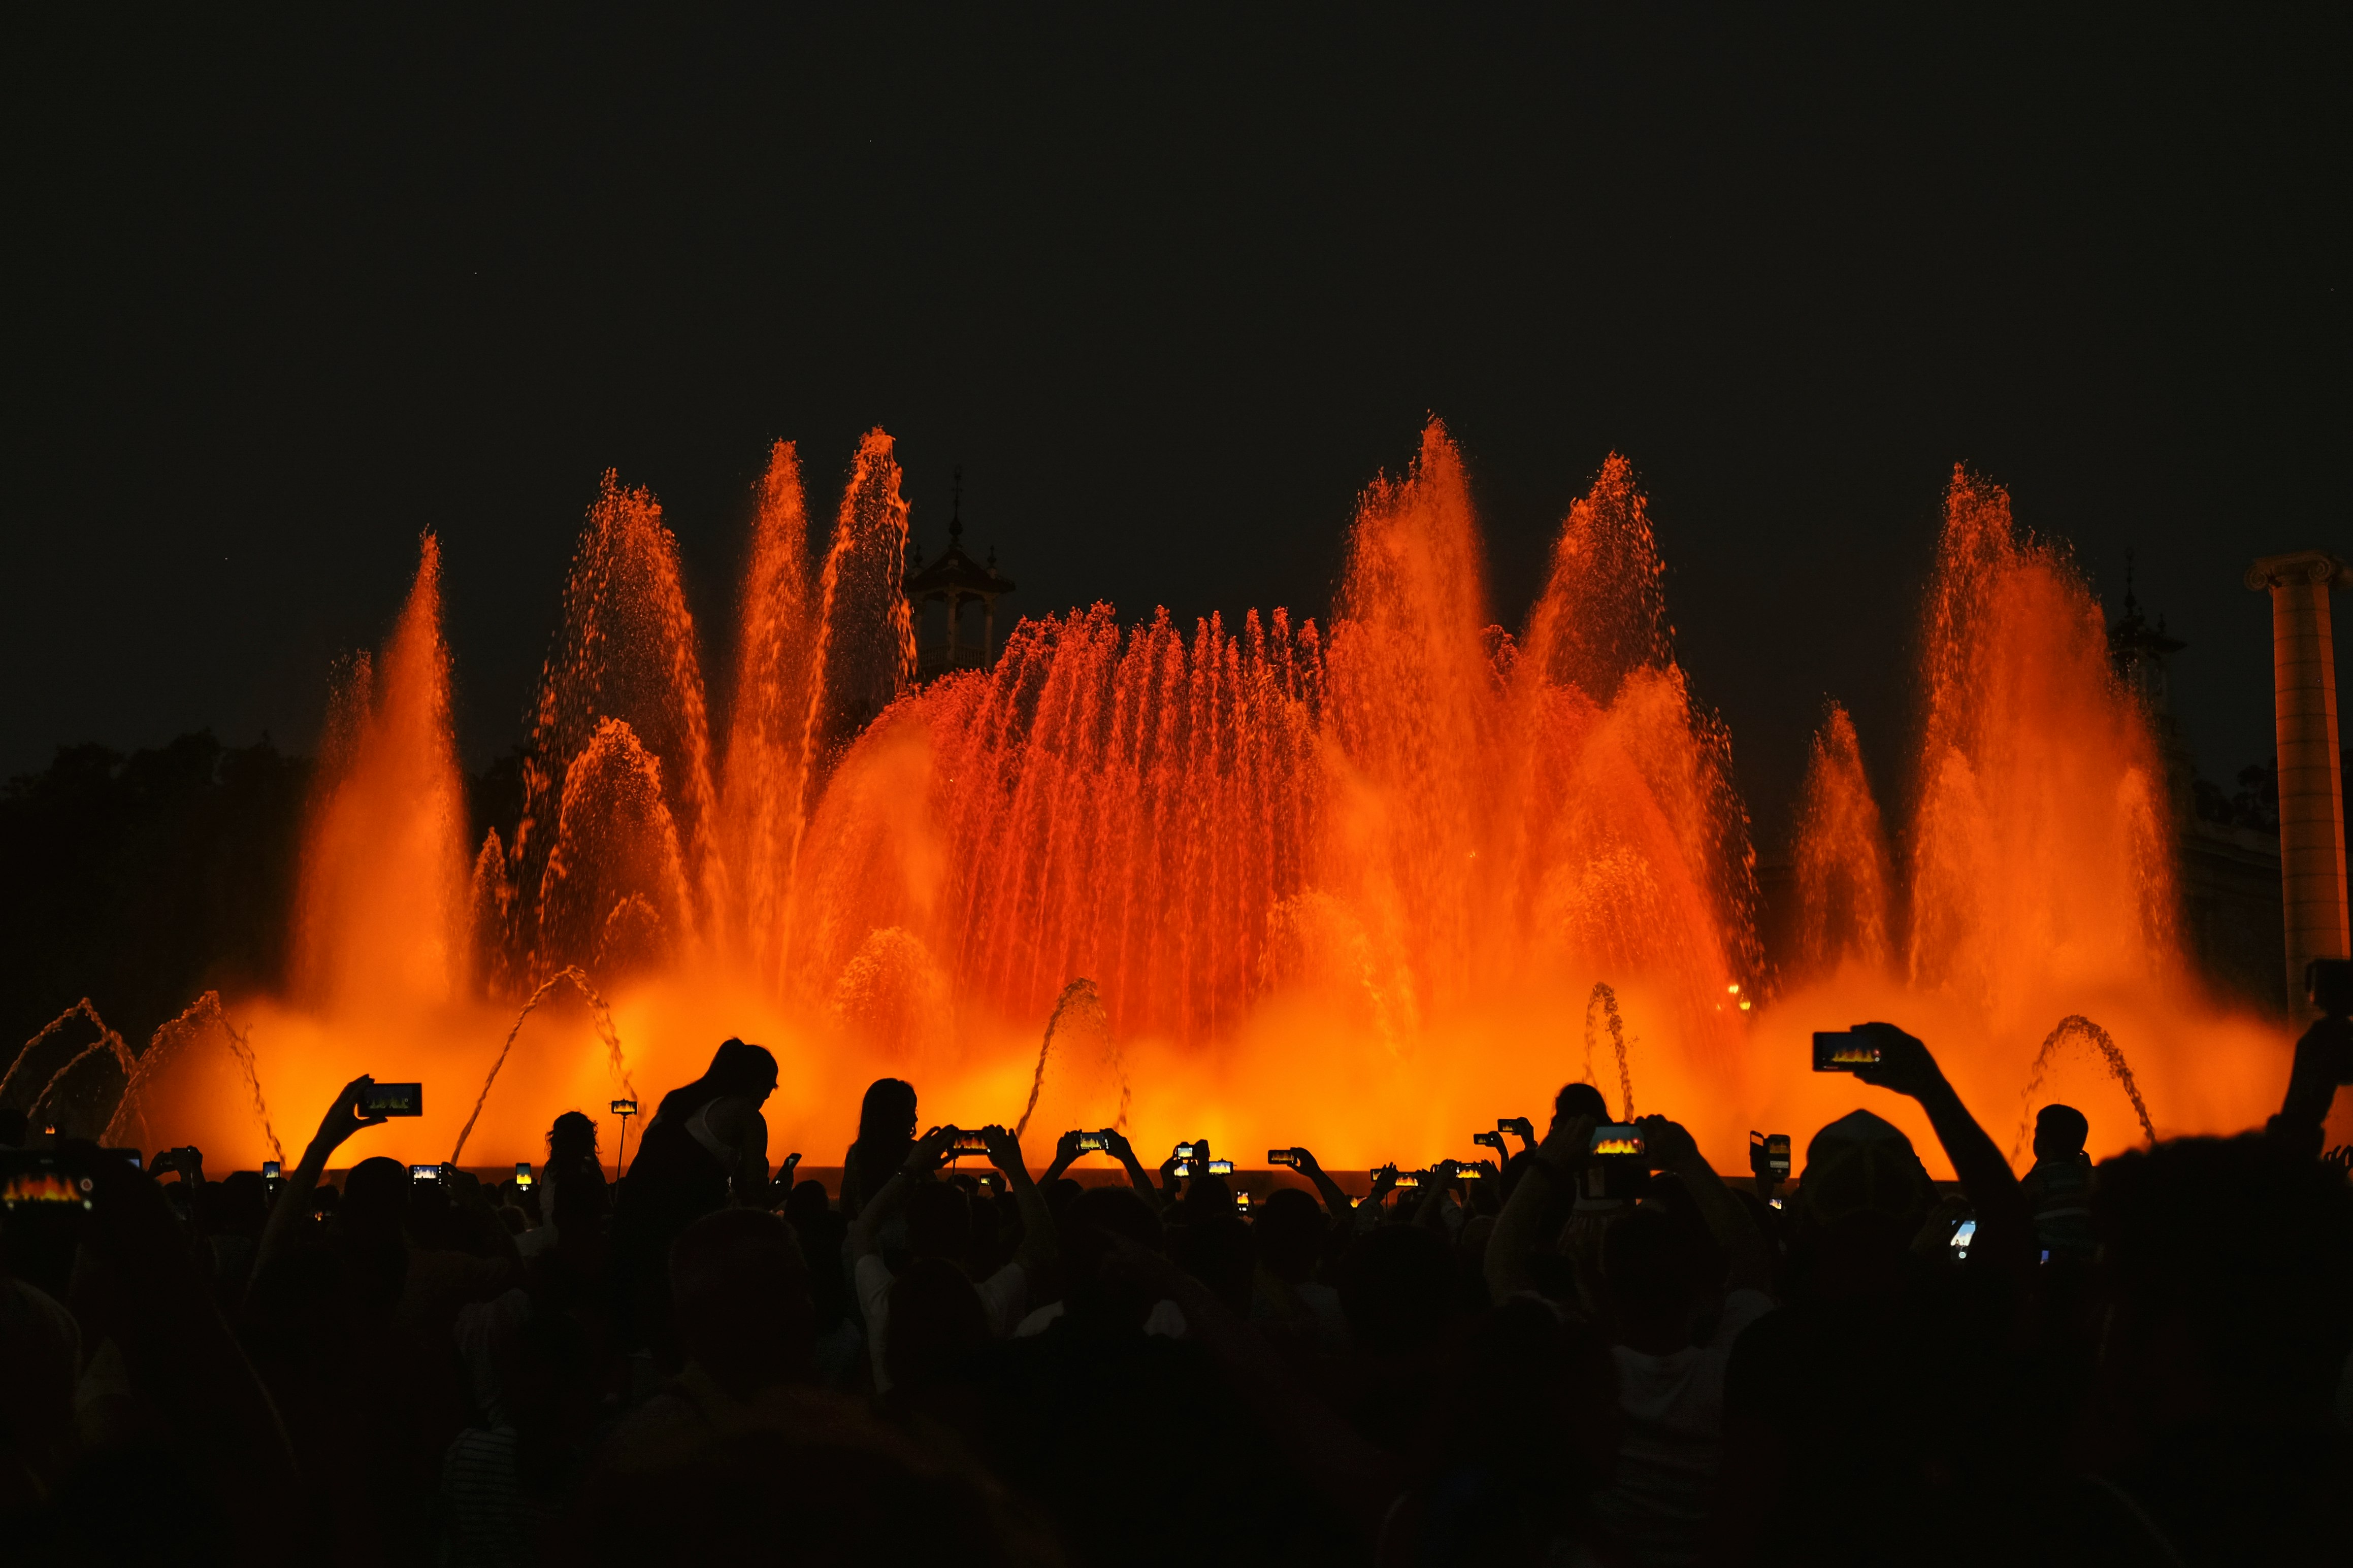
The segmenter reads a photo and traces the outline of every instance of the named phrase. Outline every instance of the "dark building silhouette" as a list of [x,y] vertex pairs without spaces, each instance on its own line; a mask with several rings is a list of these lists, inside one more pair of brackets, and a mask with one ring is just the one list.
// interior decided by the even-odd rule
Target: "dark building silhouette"
[[922,563],[920,548],[911,542],[909,564],[903,585],[914,627],[917,679],[924,681],[957,669],[987,668],[995,659],[994,611],[997,597],[1014,591],[1015,584],[997,570],[993,546],[985,563],[976,561],[963,551],[959,475],[952,505],[948,549],[930,564]]

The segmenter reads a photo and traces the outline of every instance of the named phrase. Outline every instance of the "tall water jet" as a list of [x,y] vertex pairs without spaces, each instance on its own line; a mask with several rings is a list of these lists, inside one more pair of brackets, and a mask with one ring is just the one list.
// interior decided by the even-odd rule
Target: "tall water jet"
[[2161,767],[2145,715],[2113,671],[2098,606],[2062,552],[2015,530],[2006,490],[1957,468],[1950,487],[1926,625],[1927,717],[1912,839],[1910,968],[1916,984],[1945,988],[2008,1017],[2033,982],[2126,984],[2170,980],[2182,972]]
[[694,909],[678,835],[669,811],[661,764],[623,720],[604,719],[567,770],[554,839],[542,878],[535,918],[539,952],[547,962],[592,963],[601,970],[648,967],[683,952],[695,937]]
[[722,795],[725,853],[740,912],[740,941],[756,972],[774,975],[781,961],[788,893],[808,800],[812,647],[815,625],[808,602],[807,526],[797,447],[790,442],[777,441],[760,485],[749,561],[741,593],[736,661]]
[[818,594],[818,638],[811,657],[817,674],[805,720],[802,754],[820,759],[852,739],[904,689],[913,676],[915,654],[912,618],[902,589],[908,540],[908,508],[900,492],[902,476],[891,437],[878,427],[864,436],[857,451],[823,567]]
[[543,883],[570,791],[568,775],[607,719],[623,721],[646,753],[660,761],[662,809],[674,828],[687,884],[700,890],[717,865],[705,842],[715,819],[707,715],[695,628],[683,595],[676,543],[649,490],[620,488],[616,472],[607,470],[575,555],[565,586],[562,621],[543,668],[532,734],[523,759],[524,802],[510,853],[526,927],[516,937],[525,957],[517,971],[533,981],[572,959],[545,946],[534,920],[551,902]]
[[430,533],[422,536],[418,569],[405,607],[379,656],[353,661],[338,696],[304,843],[296,910],[295,973],[298,993],[315,1003],[345,1010],[396,1011],[447,1003],[466,989],[470,946],[463,842],[465,810],[451,729],[448,657],[440,628],[440,552]]
[[1509,776],[1523,781],[1514,837],[1516,890],[1505,927],[1533,926],[1585,970],[1644,976],[1673,994],[1685,1034],[1704,1057],[1730,1048],[1728,986],[1752,984],[1760,963],[1755,935],[1755,870],[1746,814],[1733,784],[1728,731],[1694,701],[1674,654],[1663,593],[1663,572],[1645,500],[1624,458],[1613,454],[1565,521],[1511,678],[1514,699]]
[[1797,960],[1802,972],[1821,973],[1848,961],[1883,971],[1893,962],[1890,903],[1894,879],[1880,810],[1865,773],[1854,725],[1845,709],[1833,701],[1813,740],[1799,811],[1794,859],[1799,907]]
[[1410,1016],[1461,999],[1471,983],[1481,884],[1478,854],[1494,849],[1495,801],[1483,763],[1495,738],[1495,675],[1483,631],[1488,626],[1482,559],[1461,456],[1438,420],[1427,425],[1414,465],[1401,480],[1380,477],[1361,496],[1326,655],[1327,725],[1345,760],[1334,773],[1330,825],[1313,868],[1314,879],[1353,905],[1384,965],[1411,984],[1402,1002]]

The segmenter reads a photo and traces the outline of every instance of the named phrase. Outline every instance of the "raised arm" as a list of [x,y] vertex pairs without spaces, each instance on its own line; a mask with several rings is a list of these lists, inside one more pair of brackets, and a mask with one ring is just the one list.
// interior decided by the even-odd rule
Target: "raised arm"
[[312,1194],[334,1150],[359,1130],[385,1123],[386,1116],[361,1117],[356,1110],[367,1090],[373,1088],[372,1076],[363,1075],[348,1083],[329,1107],[296,1170],[286,1177],[264,1228],[249,1279],[259,1280],[277,1256],[290,1244],[301,1216],[308,1214]]
[[1978,1227],[1973,1249],[2012,1267],[2031,1267],[2034,1258],[2032,1221],[2007,1159],[1968,1112],[1924,1043],[1892,1024],[1874,1022],[1858,1026],[1880,1046],[1881,1062],[1856,1069],[1856,1076],[1864,1082],[1907,1095],[1921,1104],[1976,1214]]
[[1083,1152],[1079,1147],[1079,1141],[1083,1135],[1082,1131],[1073,1130],[1063,1133],[1057,1141],[1055,1155],[1038,1184],[1050,1187]]
[[1693,1198],[1712,1235],[1727,1254],[1729,1287],[1768,1290],[1770,1284],[1770,1258],[1766,1242],[1742,1204],[1703,1157],[1694,1138],[1684,1128],[1662,1115],[1639,1119],[1653,1165],[1674,1173]]
[[952,1127],[934,1127],[915,1142],[901,1168],[871,1194],[850,1227],[849,1237],[853,1260],[880,1253],[879,1235],[885,1224],[906,1205],[916,1183],[936,1172],[959,1133]]
[[1547,1238],[1545,1228],[1561,1198],[1572,1194],[1595,1122],[1588,1117],[1578,1116],[1565,1122],[1556,1117],[1499,1214],[1484,1251],[1484,1272],[1491,1300],[1498,1303],[1517,1293],[1540,1293],[1526,1262],[1529,1255]]
[[981,1131],[991,1161],[1003,1174],[1023,1225],[1023,1237],[1013,1261],[1021,1267],[1025,1279],[1034,1282],[1053,1264],[1058,1255],[1057,1239],[1051,1216],[1039,1188],[1028,1173],[1016,1136],[1002,1126],[991,1125]]
[[1322,1167],[1310,1149],[1300,1147],[1292,1151],[1295,1157],[1294,1168],[1309,1179],[1316,1188],[1329,1215],[1336,1226],[1353,1224],[1354,1207],[1347,1195]]
[[1119,1162],[1125,1171],[1131,1184],[1156,1212],[1162,1205],[1162,1196],[1135,1153],[1130,1140],[1117,1130],[1106,1130],[1104,1135],[1107,1152]]

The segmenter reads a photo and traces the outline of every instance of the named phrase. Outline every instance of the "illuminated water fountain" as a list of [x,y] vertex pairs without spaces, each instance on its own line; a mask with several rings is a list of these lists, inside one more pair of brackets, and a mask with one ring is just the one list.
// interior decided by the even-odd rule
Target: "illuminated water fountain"
[[[310,1109],[357,1071],[427,1081],[427,1115],[401,1153],[529,1158],[554,1110],[685,1080],[729,1034],[768,1044],[783,1063],[771,1146],[838,1159],[865,1081],[888,1071],[918,1082],[927,1121],[1073,1118],[1244,1146],[1307,1141],[1334,1167],[1458,1153],[1500,1114],[1539,1113],[1608,1026],[1629,1105],[1628,1039],[1641,1041],[1643,1109],[1681,1115],[1727,1169],[1754,1125],[1806,1132],[1862,1102],[1929,1136],[1891,1095],[1805,1071],[1807,1032],[1884,1016],[1928,1037],[1979,1115],[2001,1119],[2030,1074],[2093,1113],[2095,1152],[2145,1135],[2092,1060],[2036,1051],[2056,1018],[2096,1017],[2133,1064],[2158,1132],[2256,1122],[2284,1076],[2284,1033],[2214,1007],[2182,956],[2159,774],[2147,721],[2109,668],[2097,605],[2061,552],[2020,536],[2001,490],[1957,473],[1925,618],[1922,742],[1895,855],[1849,717],[1833,706],[1816,742],[1795,849],[1800,940],[1780,975],[1758,953],[1753,860],[1725,730],[1694,697],[1672,646],[1657,547],[1629,465],[1614,457],[1562,524],[1543,589],[1516,635],[1492,624],[1479,535],[1458,450],[1432,423],[1409,469],[1363,492],[1329,622],[1252,611],[1238,625],[1122,620],[1105,605],[1023,621],[993,665],[915,685],[913,628],[901,591],[909,521],[892,442],[878,430],[860,444],[824,549],[813,552],[797,453],[779,442],[758,489],[723,727],[713,724],[673,540],[651,495],[606,477],[566,580],[511,826],[465,845],[433,539],[389,643],[341,685],[305,855],[290,990],[228,1003],[272,1105]],[[251,1163],[263,1144],[253,1111],[212,1090],[174,1101],[143,1091],[148,1129]]]

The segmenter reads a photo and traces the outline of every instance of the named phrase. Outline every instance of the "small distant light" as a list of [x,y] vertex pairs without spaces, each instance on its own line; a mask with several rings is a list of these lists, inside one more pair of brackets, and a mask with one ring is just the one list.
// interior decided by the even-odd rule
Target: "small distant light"
[[1736,983],[1728,984],[1726,988],[1727,994],[1736,995],[1739,994],[1741,987]]
[[1751,1010],[1752,1003],[1744,997],[1738,1004],[1740,1010],[1744,1011],[1747,1011]]

